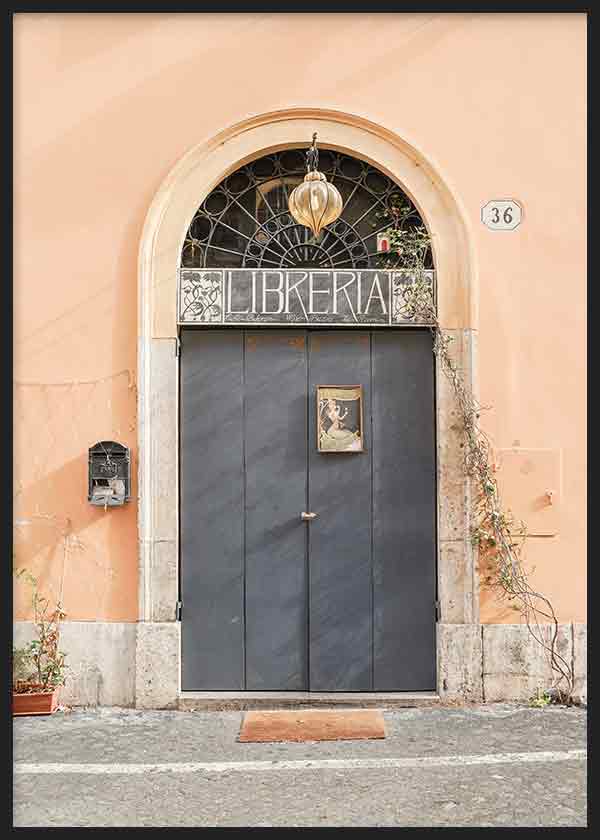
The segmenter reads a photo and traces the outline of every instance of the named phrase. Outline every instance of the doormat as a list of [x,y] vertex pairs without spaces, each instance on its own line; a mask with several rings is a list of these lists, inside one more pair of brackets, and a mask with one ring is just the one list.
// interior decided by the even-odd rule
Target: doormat
[[379,710],[299,710],[295,711],[252,711],[245,713],[238,740],[242,742],[290,742],[377,739],[385,738],[384,718]]

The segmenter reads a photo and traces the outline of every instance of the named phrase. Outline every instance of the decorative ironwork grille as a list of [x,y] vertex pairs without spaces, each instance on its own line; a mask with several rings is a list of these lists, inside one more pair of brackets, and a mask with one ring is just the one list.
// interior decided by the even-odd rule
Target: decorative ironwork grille
[[304,149],[291,149],[265,156],[243,166],[229,176],[211,192],[196,212],[187,232],[182,252],[181,264],[182,268],[295,268],[366,269],[380,267],[382,254],[377,252],[377,234],[390,226],[392,213],[400,211],[401,225],[406,228],[422,224],[421,217],[407,195],[386,175],[368,163],[348,155],[319,148],[319,168],[338,189],[344,202],[344,209],[340,218],[314,238],[309,229],[295,222],[288,211],[288,198],[294,187],[302,181],[306,172]]

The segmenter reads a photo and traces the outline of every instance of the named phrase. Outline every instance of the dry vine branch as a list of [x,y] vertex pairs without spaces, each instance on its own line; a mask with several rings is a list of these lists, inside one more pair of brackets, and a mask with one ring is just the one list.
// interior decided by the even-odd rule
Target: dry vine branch
[[[452,387],[460,415],[465,446],[465,468],[474,485],[473,511],[478,522],[472,533],[472,542],[479,550],[481,558],[488,563],[490,571],[486,584],[501,598],[509,600],[522,617],[531,635],[543,649],[554,675],[551,692],[559,702],[571,702],[574,684],[573,668],[557,649],[559,625],[555,611],[549,599],[530,585],[523,563],[522,552],[527,533],[525,524],[516,522],[511,514],[503,509],[494,469],[493,449],[490,440],[478,423],[482,409],[468,387],[450,352],[452,337],[444,333],[439,323],[431,282],[426,273],[426,263],[430,253],[431,239],[423,226],[404,227],[405,216],[401,210],[391,214],[391,228],[387,231],[391,249],[383,258],[385,266],[403,269],[409,273],[411,281],[402,287],[402,312],[407,319],[429,327],[433,340],[433,351]],[[549,639],[541,624],[542,620],[549,625]]]

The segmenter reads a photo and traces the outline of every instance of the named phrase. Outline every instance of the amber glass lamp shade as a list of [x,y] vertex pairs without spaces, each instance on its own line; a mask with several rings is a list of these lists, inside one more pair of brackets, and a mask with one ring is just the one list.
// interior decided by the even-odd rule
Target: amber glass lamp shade
[[288,204],[290,213],[295,221],[311,229],[316,238],[324,227],[338,219],[343,209],[343,203],[341,195],[335,186],[327,181],[325,175],[315,169],[307,173],[303,181],[290,194]]

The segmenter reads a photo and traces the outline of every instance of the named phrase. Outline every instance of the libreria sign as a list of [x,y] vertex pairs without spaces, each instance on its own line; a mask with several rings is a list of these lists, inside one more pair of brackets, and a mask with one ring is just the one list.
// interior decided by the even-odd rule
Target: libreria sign
[[[215,325],[278,324],[383,325],[391,325],[408,322],[404,312],[406,291],[413,281],[409,271],[395,270],[249,269],[180,269],[179,286],[179,323]],[[428,271],[427,275],[433,289],[433,271]]]

